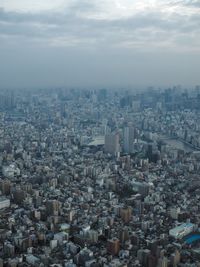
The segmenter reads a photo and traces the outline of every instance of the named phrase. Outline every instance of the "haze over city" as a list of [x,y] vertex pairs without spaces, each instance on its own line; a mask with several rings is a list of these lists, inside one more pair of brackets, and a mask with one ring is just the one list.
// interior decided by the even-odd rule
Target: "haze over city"
[[98,88],[102,87],[119,88],[137,88],[149,86],[170,86],[179,84],[185,87],[192,87],[200,83],[199,73],[200,65],[200,6],[199,1],[177,0],[154,0],[150,1],[146,0],[139,1],[125,0],[84,0],[80,1],[74,0],[45,0],[41,1],[35,0],[0,0],[0,73],[1,81],[0,88],[19,88],[60,87]]

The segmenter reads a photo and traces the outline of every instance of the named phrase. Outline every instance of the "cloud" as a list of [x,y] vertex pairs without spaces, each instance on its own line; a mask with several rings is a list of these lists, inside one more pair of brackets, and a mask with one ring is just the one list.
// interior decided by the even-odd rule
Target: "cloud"
[[173,4],[181,5],[187,7],[200,8],[200,4],[199,0],[178,0],[173,2],[175,3]]
[[55,1],[47,0],[42,0],[44,1],[36,0],[19,0],[21,1],[15,0],[1,0],[1,4],[0,5],[5,8],[6,11],[10,11],[27,12],[37,12],[53,10],[60,8],[68,2],[70,2],[71,1],[59,0],[53,0]]
[[[153,51],[157,49],[173,49],[178,52],[183,50],[194,51],[200,50],[200,21],[198,1],[176,0],[157,0],[153,1],[143,0],[103,0],[99,1],[95,0],[64,0],[58,0],[54,1],[46,0],[42,1],[42,7],[39,1],[28,0],[23,0],[20,5],[17,0],[4,1],[0,10],[0,41],[12,44],[20,41],[24,44],[29,43],[43,46],[64,47],[75,47],[83,49],[91,49],[120,48],[137,49],[141,51]],[[37,6],[30,11],[32,5]]]

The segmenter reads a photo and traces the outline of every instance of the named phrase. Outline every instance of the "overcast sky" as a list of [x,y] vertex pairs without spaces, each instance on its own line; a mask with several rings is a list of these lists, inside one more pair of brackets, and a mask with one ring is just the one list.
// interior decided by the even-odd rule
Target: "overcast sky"
[[193,86],[200,83],[200,0],[0,0],[0,88],[23,88],[64,86],[71,87],[117,87],[170,86],[174,85]]

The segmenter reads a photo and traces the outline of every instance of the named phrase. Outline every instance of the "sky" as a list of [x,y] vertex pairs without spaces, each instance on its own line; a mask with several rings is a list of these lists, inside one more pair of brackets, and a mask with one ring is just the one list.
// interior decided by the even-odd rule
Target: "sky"
[[200,0],[0,0],[0,88],[37,88],[60,87],[99,88],[103,87],[112,88],[138,88],[147,86],[168,87],[175,85],[181,85],[185,87],[192,87],[200,83]]

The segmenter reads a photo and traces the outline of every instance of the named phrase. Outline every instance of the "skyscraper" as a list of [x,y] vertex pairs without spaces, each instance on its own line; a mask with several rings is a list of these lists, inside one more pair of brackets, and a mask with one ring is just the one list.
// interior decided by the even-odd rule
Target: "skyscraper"
[[129,153],[133,152],[134,135],[134,128],[129,126],[128,126],[124,128],[123,139],[123,150],[125,153]]
[[120,152],[119,135],[118,133],[112,133],[110,134],[106,134],[105,137],[105,152],[114,155],[118,152]]
[[119,239],[115,238],[108,240],[107,245],[107,249],[108,253],[114,256],[118,254],[120,249],[120,244]]

